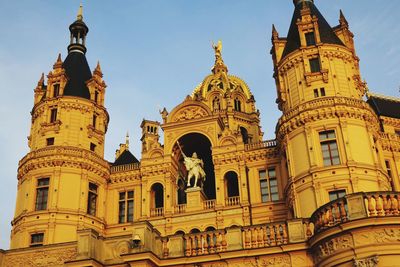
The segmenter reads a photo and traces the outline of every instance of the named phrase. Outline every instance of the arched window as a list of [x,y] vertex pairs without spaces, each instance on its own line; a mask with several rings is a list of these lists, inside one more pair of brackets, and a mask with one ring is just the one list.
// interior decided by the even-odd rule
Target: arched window
[[249,143],[249,137],[247,129],[243,127],[240,127],[240,130],[242,137],[244,143],[247,144]]
[[152,185],[151,190],[151,215],[154,216],[162,216],[164,212],[163,208],[164,206],[164,192],[163,185],[160,184],[160,183],[156,183]]
[[241,112],[242,110],[241,106],[241,102],[237,96],[234,101],[234,109],[237,111]]
[[236,172],[230,171],[225,174],[225,179],[226,189],[228,197],[235,197],[239,196],[238,175],[235,173]]
[[213,100],[213,110],[219,110],[221,109],[220,104],[220,100],[218,96],[215,96]]

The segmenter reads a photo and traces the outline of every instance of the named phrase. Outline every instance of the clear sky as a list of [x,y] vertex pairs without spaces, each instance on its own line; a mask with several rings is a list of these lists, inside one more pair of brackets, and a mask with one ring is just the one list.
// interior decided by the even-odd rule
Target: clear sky
[[[158,111],[164,107],[169,111],[178,104],[209,74],[214,62],[214,57],[211,42],[221,39],[223,43],[223,57],[230,73],[240,77],[246,81],[255,97],[257,106],[260,111],[265,139],[273,139],[276,122],[280,115],[275,103],[276,91],[272,75],[272,61],[269,53],[271,46],[271,24],[275,24],[280,36],[286,36],[294,8],[292,0],[162,0],[109,1],[84,1],[84,20],[90,29],[87,38],[87,58],[92,70],[99,59],[107,83],[106,104],[111,119],[106,137],[106,159],[113,162],[115,150],[128,130],[131,137],[130,142],[133,153],[140,159],[140,123],[143,118],[162,121]],[[65,59],[69,37],[68,26],[75,20],[79,2],[75,0],[62,1],[0,0],[0,118],[1,122],[0,137],[0,248],[6,249],[9,245],[10,223],[13,217],[17,184],[16,173],[18,162],[28,151],[27,142],[30,126],[30,114],[33,104],[33,91],[42,72],[47,75],[60,52]],[[360,64],[362,77],[367,81],[371,91],[399,97],[400,75],[400,27],[398,21],[400,11],[398,0],[314,0],[317,7],[333,27],[338,24],[339,10],[342,9],[354,34],[357,53],[361,60]]]

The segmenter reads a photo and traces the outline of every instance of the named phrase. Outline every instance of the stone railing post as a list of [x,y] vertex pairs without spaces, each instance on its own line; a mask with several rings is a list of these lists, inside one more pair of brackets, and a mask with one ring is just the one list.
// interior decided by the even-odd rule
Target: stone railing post
[[239,227],[233,226],[235,227],[230,227],[226,229],[226,234],[227,250],[234,250],[243,249],[242,231],[240,227]]
[[83,229],[77,231],[77,259],[88,259],[92,258],[98,260],[97,255],[100,251],[100,246],[98,246],[98,234],[95,230],[91,229]]
[[184,256],[184,244],[185,240],[184,240],[182,235],[177,235],[173,236],[170,236],[168,241],[169,257],[180,257]]
[[363,194],[352,194],[354,195],[350,195],[346,196],[348,212],[348,219],[351,220],[368,217]]
[[291,243],[304,242],[307,238],[304,229],[303,220],[301,219],[295,219],[287,221],[288,233],[289,239],[289,243]]

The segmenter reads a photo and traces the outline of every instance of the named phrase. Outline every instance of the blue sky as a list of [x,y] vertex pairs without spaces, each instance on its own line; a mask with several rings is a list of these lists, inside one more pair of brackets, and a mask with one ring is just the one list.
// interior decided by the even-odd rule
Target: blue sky
[[[229,73],[240,77],[246,81],[255,96],[257,106],[260,110],[265,140],[274,138],[275,124],[280,115],[275,103],[276,91],[272,75],[272,63],[269,51],[271,47],[271,24],[275,24],[280,36],[286,36],[294,7],[291,0],[200,0],[94,1],[84,1],[84,20],[90,29],[87,39],[87,57],[92,70],[99,59],[107,86],[106,105],[111,118],[106,139],[106,159],[113,162],[115,150],[129,130],[131,150],[140,159],[140,123],[143,118],[162,121],[158,111],[164,107],[169,111],[183,100],[210,72],[214,59],[211,42],[221,39],[223,43],[223,58],[229,69]],[[68,27],[75,19],[80,1],[21,0],[17,1],[0,0],[0,91],[0,119],[2,123],[0,130],[0,177],[2,184],[0,188],[0,248],[8,248],[17,184],[16,175],[18,160],[28,152],[27,142],[30,126],[30,111],[33,105],[33,92],[42,71],[47,75],[60,52],[65,59],[69,36]],[[332,26],[338,25],[339,9],[343,11],[355,36],[355,43],[360,62],[362,77],[367,81],[371,91],[399,97],[400,75],[400,48],[399,44],[400,34],[398,0],[314,0],[317,6]]]

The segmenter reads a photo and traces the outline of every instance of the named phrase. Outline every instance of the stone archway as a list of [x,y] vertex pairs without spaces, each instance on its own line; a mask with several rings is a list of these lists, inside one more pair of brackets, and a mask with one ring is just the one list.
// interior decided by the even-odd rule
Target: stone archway
[[[214,167],[212,159],[211,143],[209,139],[205,135],[198,133],[189,133],[179,138],[179,143],[182,149],[186,156],[191,157],[194,152],[196,152],[198,157],[203,160],[204,164],[204,170],[206,174],[206,179],[203,185],[203,190],[208,200],[209,199],[216,199],[215,178]],[[183,162],[183,154],[180,157],[180,162]]]

